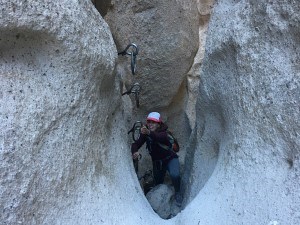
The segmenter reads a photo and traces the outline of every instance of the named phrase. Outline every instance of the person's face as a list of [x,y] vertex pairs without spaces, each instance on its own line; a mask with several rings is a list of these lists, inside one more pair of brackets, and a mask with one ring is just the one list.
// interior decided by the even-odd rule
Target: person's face
[[160,126],[160,124],[156,122],[149,120],[147,122],[147,127],[148,127],[150,131],[156,131]]

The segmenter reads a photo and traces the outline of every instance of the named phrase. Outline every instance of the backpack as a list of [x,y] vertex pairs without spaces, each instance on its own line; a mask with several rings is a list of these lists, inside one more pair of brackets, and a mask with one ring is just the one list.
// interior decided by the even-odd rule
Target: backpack
[[158,145],[166,150],[170,150],[176,153],[179,152],[180,148],[180,147],[177,140],[173,135],[172,132],[168,131],[166,131],[167,133],[170,144],[168,147],[167,145],[160,143],[158,143]]

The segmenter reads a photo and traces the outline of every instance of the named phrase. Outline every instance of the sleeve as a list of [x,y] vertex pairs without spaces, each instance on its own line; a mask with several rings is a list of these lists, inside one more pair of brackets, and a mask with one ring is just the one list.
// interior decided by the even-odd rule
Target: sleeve
[[146,141],[147,136],[143,134],[141,134],[139,138],[136,142],[132,143],[131,148],[131,152],[132,154],[138,151],[141,146],[142,148],[142,146]]

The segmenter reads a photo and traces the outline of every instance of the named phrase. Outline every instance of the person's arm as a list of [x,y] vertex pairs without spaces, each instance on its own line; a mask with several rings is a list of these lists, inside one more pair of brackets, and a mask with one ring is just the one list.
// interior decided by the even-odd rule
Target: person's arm
[[136,151],[137,153],[139,149],[146,141],[146,135],[141,133],[139,139],[133,143],[132,142],[131,149],[132,154],[136,153]]

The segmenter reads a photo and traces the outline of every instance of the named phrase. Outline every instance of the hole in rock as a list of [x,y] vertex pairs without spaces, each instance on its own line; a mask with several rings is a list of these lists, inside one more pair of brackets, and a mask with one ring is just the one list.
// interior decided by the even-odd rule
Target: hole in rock
[[102,17],[104,17],[107,13],[108,10],[113,6],[111,0],[91,0],[97,10],[98,10]]

